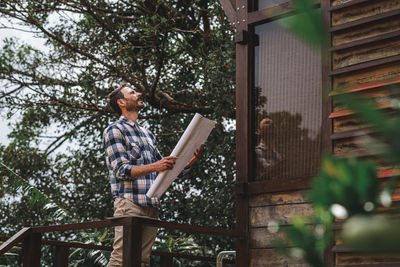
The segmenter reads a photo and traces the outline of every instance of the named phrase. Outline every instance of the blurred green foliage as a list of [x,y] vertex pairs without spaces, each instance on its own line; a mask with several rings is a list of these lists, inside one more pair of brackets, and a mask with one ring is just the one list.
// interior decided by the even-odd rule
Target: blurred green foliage
[[[314,211],[314,216],[310,218],[296,217],[292,220],[290,225],[284,228],[285,237],[275,243],[278,250],[288,257],[303,260],[315,267],[325,266],[324,252],[332,242],[334,218],[339,219],[343,224],[341,235],[344,244],[355,251],[372,253],[386,252],[398,252],[400,245],[400,230],[398,212],[397,208],[391,208],[390,212],[379,216],[375,215],[378,208],[391,206],[391,195],[397,184],[397,177],[391,177],[382,189],[378,180],[376,163],[371,160],[363,160],[355,157],[343,158],[338,158],[332,155],[326,155],[323,159],[319,173],[313,180],[311,189],[307,196],[312,203]],[[372,155],[381,157],[394,168],[398,168],[400,161],[400,120],[398,99],[385,99],[390,103],[395,114],[390,116],[377,108],[378,102],[355,93],[341,94],[341,88],[334,88],[337,93],[333,99],[342,106],[355,112],[354,116],[370,126],[373,130],[375,136],[369,136],[369,141],[363,144],[364,148]],[[310,0],[294,0],[293,6],[297,13],[289,18],[289,22],[282,25],[293,33],[298,35],[313,46],[323,47],[327,44],[326,37],[327,32],[321,15],[315,8]]]
[[346,209],[347,216],[351,216],[355,214],[361,214],[367,212],[365,209],[365,203],[369,203],[373,207],[377,206],[379,184],[377,178],[376,167],[374,161],[361,161],[354,159],[340,159],[328,154],[322,161],[321,169],[316,179],[313,180],[308,198],[314,206],[329,210],[333,204],[338,204]]

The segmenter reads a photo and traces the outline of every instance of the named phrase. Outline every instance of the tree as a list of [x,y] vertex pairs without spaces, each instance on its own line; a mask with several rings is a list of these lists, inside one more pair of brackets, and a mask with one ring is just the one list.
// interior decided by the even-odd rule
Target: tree
[[[46,40],[44,49],[38,49],[12,38],[6,39],[0,53],[1,107],[11,122],[10,145],[0,147],[0,157],[2,162],[41,191],[45,193],[77,221],[98,219],[112,215],[112,204],[101,139],[102,132],[115,117],[106,105],[106,95],[123,81],[128,82],[142,92],[148,104],[141,114],[140,122],[147,127],[157,136],[161,152],[165,155],[169,154],[194,113],[198,112],[218,122],[206,146],[202,159],[185,178],[174,185],[163,198],[162,219],[222,227],[232,227],[234,221],[233,202],[234,164],[234,128],[232,124],[235,112],[234,95],[234,46],[232,40],[232,31],[218,3],[214,1],[200,0],[189,1],[185,0],[89,1],[19,0],[0,2],[0,16],[11,21],[13,28],[23,28]],[[28,194],[21,198],[11,185],[14,178],[7,169],[1,169],[1,176],[4,182],[0,187],[2,232],[9,234],[19,229],[24,225],[41,225],[47,213],[39,206],[32,208],[27,206]],[[228,249],[232,244],[228,241],[216,238],[197,237],[196,242],[213,247]]]

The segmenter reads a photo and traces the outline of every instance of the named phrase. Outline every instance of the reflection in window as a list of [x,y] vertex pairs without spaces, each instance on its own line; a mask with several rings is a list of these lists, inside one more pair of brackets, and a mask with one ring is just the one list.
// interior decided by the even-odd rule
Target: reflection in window
[[259,45],[255,47],[255,78],[256,122],[254,134],[257,139],[257,143],[254,150],[256,159],[256,180],[287,179],[314,175],[319,166],[321,150],[320,141],[322,99],[321,95],[322,81],[320,53],[277,25],[277,21],[255,27],[255,31],[259,38]]
[[258,10],[265,9],[263,8],[268,8],[274,6],[288,2],[290,1],[288,0],[258,0]]

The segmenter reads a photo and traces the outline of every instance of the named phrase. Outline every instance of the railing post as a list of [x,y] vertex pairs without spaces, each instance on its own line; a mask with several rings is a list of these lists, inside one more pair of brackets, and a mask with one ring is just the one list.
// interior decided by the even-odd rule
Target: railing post
[[161,255],[160,263],[160,267],[173,267],[173,257],[168,255]]
[[132,218],[131,223],[123,226],[123,267],[141,267],[142,243],[142,223],[136,218]]
[[69,247],[61,246],[56,246],[55,259],[55,267],[68,267],[69,255]]
[[41,233],[31,233],[24,239],[23,246],[23,267],[40,267],[41,249]]

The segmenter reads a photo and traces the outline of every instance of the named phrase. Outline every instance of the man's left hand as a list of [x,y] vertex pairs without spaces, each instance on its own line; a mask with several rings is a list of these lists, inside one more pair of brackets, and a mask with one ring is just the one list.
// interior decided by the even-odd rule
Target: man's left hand
[[195,152],[193,156],[188,163],[185,168],[186,168],[186,169],[191,167],[199,158],[202,151],[204,147],[204,144],[199,147],[201,148],[198,148]]

